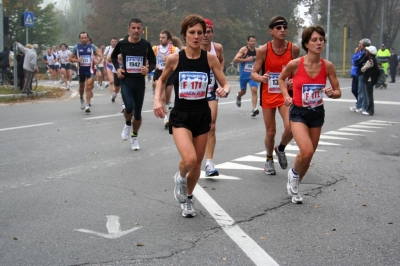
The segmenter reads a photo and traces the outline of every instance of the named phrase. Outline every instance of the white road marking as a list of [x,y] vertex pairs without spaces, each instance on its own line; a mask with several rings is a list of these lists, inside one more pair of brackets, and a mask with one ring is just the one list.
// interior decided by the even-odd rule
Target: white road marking
[[344,128],[340,128],[337,130],[342,131],[347,131],[362,132],[375,132],[377,131],[373,131],[361,129],[351,128],[346,127]]
[[389,124],[394,123],[400,123],[400,122],[389,121],[375,120],[370,120],[368,122],[384,123],[389,123],[387,124],[391,123]]
[[200,178],[203,179],[213,179],[230,180],[240,180],[240,178],[231,176],[223,175],[220,174],[219,176],[211,176],[209,177],[205,176],[205,171],[201,171]]
[[369,125],[376,126],[374,125],[385,126],[392,126],[392,125],[385,123],[379,123],[373,122],[375,123],[371,122],[373,123],[369,122],[361,122],[357,124],[360,125]]
[[349,127],[352,128],[364,128],[369,129],[367,128],[374,129],[378,129],[383,127],[372,126],[364,125],[355,124],[353,125],[347,126],[349,129]]
[[265,162],[266,158],[264,157],[255,156],[251,155],[250,155],[243,157],[232,160],[232,161],[251,162]]
[[340,137],[331,136],[327,136],[322,134],[320,137],[320,139],[325,139],[340,140],[352,140],[352,139]]
[[135,227],[131,229],[125,231],[121,231],[121,228],[119,220],[120,217],[113,215],[108,215],[107,218],[106,226],[108,231],[108,234],[100,233],[95,231],[84,229],[74,229],[77,231],[92,234],[110,239],[115,239],[125,235],[136,230],[140,229],[142,227]]
[[265,169],[256,167],[246,165],[229,162],[227,162],[225,163],[219,164],[215,166],[218,169],[228,169],[245,170],[261,170],[263,171]]
[[325,134],[338,135],[342,135],[357,136],[365,136],[361,134],[352,133],[344,132],[333,131],[329,131],[329,132],[322,133]]
[[45,123],[39,124],[29,125],[17,127],[13,127],[9,128],[0,129],[0,131],[6,131],[10,130],[21,129],[35,127],[49,125],[54,124],[54,122],[50,123]]
[[320,141],[319,140],[318,145],[329,146],[340,146],[341,144],[334,143],[322,141]]
[[[336,99],[324,98],[324,101],[328,102],[332,101],[337,102],[345,102],[354,103],[355,100],[353,99]],[[393,105],[400,105],[400,102],[384,101],[374,101],[374,104],[378,104]]]
[[279,266],[279,264],[271,257],[249,236],[238,226],[235,222],[218,204],[201,186],[197,185],[194,190],[194,194],[196,198],[217,222],[225,232],[243,251],[257,266]]

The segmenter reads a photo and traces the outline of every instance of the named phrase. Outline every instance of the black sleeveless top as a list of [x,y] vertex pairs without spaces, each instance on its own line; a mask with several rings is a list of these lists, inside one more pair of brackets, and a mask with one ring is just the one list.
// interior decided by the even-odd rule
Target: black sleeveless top
[[256,56],[256,52],[255,48],[254,51],[252,51],[249,49],[250,48],[246,46],[247,50],[247,52],[245,56],[245,58],[247,58],[251,56],[255,57]]
[[207,52],[202,49],[199,59],[188,59],[186,55],[185,50],[181,50],[178,54],[179,58],[178,64],[173,74],[173,81],[175,97],[174,109],[180,111],[201,111],[209,108],[207,98],[207,88],[210,81],[210,69],[207,58]]

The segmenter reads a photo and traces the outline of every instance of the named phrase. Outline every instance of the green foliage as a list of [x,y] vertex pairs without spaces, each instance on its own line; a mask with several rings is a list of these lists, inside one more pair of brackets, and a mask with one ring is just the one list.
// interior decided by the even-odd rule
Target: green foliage
[[9,16],[11,21],[10,35],[5,40],[5,45],[10,46],[15,41],[25,44],[26,40],[26,31],[25,27],[21,26],[21,19],[20,17],[23,12],[27,10],[33,12],[35,17],[34,27],[28,28],[28,43],[37,43],[43,46],[48,46],[57,41],[60,30],[56,18],[56,14],[54,4],[50,4],[43,8],[41,6],[42,0],[8,0],[3,2],[4,12],[4,16]]

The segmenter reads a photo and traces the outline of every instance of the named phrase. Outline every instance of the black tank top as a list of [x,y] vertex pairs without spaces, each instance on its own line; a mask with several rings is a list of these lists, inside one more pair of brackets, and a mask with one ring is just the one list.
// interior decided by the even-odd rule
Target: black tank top
[[[180,111],[200,111],[209,108],[207,98],[207,88],[210,81],[210,69],[207,58],[207,52],[202,49],[199,59],[188,59],[184,50],[179,51],[179,59],[178,64],[173,74],[173,81],[175,97],[174,109]],[[204,90],[204,96],[202,95]]]
[[256,56],[256,52],[255,48],[254,51],[252,51],[249,49],[250,48],[246,46],[247,50],[247,52],[245,58],[247,58],[251,56],[255,56],[254,57]]

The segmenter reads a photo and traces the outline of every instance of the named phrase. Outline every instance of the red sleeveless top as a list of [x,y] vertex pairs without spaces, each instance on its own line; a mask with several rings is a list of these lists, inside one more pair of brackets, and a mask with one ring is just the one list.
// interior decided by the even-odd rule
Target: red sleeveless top
[[314,107],[318,106],[323,105],[323,93],[322,89],[326,87],[326,83],[327,73],[325,65],[325,60],[321,58],[321,68],[319,73],[315,78],[311,78],[307,72],[304,67],[304,57],[301,57],[299,66],[297,71],[293,78],[293,104],[297,106],[304,107]]
[[267,42],[267,52],[265,62],[264,61],[263,73],[270,72],[270,78],[268,83],[262,83],[261,87],[260,100],[262,108],[275,108],[284,105],[284,99],[282,94],[279,88],[278,82],[278,78],[283,69],[292,59],[292,42],[288,42],[286,51],[282,55],[277,55],[273,50],[272,46],[272,42]]

